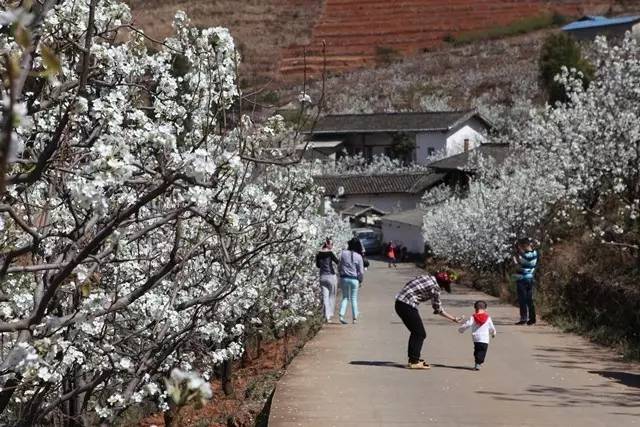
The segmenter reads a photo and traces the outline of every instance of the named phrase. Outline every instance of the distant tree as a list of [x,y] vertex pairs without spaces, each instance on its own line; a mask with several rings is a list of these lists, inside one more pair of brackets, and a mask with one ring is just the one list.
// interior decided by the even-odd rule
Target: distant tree
[[556,81],[555,77],[561,73],[563,67],[575,70],[582,73],[582,79],[584,88],[586,88],[594,77],[594,68],[582,55],[581,47],[569,35],[562,33],[550,35],[545,41],[542,48],[539,63],[539,73],[541,82],[547,93],[549,102],[552,105],[559,101],[563,103],[567,102],[568,98],[565,88],[562,84]]
[[393,137],[393,143],[391,147],[391,152],[394,158],[398,159],[402,161],[406,164],[410,163],[412,160],[412,154],[416,147],[415,141],[415,137],[404,132],[396,132]]

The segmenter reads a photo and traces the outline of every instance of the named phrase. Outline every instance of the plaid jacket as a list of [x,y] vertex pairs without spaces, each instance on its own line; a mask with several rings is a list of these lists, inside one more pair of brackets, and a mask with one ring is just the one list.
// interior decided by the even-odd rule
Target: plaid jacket
[[427,275],[419,276],[405,284],[405,285],[396,297],[397,300],[407,304],[415,308],[417,308],[420,303],[430,300],[435,314],[440,314],[442,311],[442,307],[440,299],[440,288],[434,277]]

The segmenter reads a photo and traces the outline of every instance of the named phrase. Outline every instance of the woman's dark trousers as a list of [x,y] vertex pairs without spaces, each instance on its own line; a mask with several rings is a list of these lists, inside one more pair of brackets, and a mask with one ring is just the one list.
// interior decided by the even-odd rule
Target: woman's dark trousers
[[403,302],[396,300],[395,307],[396,312],[410,332],[410,335],[408,343],[408,357],[410,363],[416,363],[420,360],[420,356],[423,343],[426,338],[426,332],[420,315],[418,309],[411,306]]

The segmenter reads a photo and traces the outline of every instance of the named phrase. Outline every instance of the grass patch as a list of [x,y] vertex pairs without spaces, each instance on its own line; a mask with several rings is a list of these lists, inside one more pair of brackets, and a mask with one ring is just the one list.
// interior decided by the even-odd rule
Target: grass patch
[[305,131],[309,131],[314,123],[314,119],[315,117],[312,113],[307,111],[301,115],[300,110],[296,109],[279,109],[276,113],[282,116],[286,124],[291,127],[296,128],[300,127],[300,130]]
[[461,46],[478,41],[495,39],[524,34],[542,29],[560,26],[567,22],[568,18],[556,12],[552,14],[546,14],[522,19],[507,25],[494,27],[489,29],[464,32],[454,35],[448,33],[442,40],[455,46]]
[[260,93],[257,98],[257,102],[262,103],[260,104],[274,105],[278,104],[280,101],[280,95],[275,91],[265,91],[267,92]]

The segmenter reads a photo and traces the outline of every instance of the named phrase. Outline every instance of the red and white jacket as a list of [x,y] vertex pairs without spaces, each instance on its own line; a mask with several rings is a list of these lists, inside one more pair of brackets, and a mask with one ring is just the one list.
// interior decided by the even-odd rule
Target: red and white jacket
[[496,329],[488,313],[483,312],[481,313],[476,313],[473,315],[458,329],[460,333],[464,333],[467,329],[471,328],[473,341],[476,342],[489,343],[490,339],[490,335],[495,337]]

